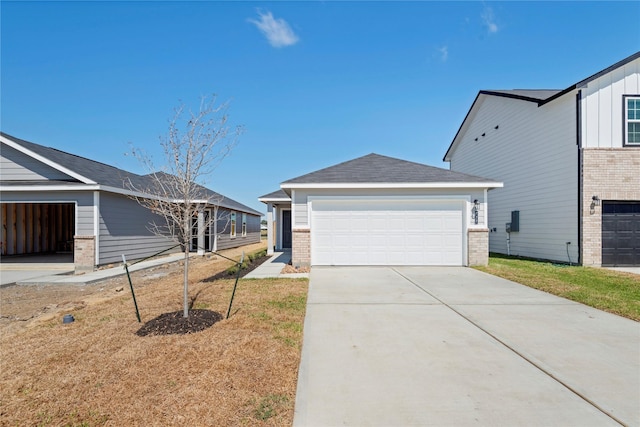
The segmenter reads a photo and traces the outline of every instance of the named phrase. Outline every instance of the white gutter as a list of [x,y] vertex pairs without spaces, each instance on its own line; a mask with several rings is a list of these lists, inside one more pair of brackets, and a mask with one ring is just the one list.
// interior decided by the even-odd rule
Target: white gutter
[[336,183],[310,183],[306,184],[286,183],[281,184],[281,188],[286,189],[395,189],[418,188],[426,188],[430,189],[439,188],[499,188],[503,187],[503,182],[490,182],[476,183],[472,182],[452,183],[434,182],[436,183]]

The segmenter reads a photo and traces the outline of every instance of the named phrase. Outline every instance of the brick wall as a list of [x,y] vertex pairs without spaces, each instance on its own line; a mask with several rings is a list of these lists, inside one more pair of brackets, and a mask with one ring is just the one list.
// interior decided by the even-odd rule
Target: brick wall
[[294,229],[292,232],[292,263],[294,267],[306,266],[310,266],[310,250],[311,246],[310,237],[310,229]]
[[598,206],[592,206],[592,196],[597,195],[601,201],[606,200],[618,201],[631,200],[640,201],[640,149],[627,147],[616,149],[582,149],[582,169],[581,173],[582,185],[581,217],[582,221],[581,250],[581,263],[586,266],[601,266],[601,255],[602,203]]
[[95,270],[94,269],[96,264],[95,255],[95,236],[84,236],[76,235],[74,238],[74,261],[76,274]]
[[478,265],[485,266],[488,264],[489,254],[489,229],[468,229],[468,260],[469,266],[474,266]]

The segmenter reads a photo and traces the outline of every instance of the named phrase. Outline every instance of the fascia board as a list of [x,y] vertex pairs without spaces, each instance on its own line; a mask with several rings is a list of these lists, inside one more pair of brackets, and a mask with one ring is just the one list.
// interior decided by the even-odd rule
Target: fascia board
[[341,183],[337,184],[333,183],[315,183],[303,184],[283,183],[281,188],[292,189],[395,189],[419,188],[430,189],[438,189],[445,188],[449,189],[456,188],[499,188],[503,187],[503,182],[483,182],[479,183],[471,182],[449,183],[441,183],[436,182],[432,183]]
[[49,159],[29,150],[18,144],[4,137],[0,136],[0,140],[4,143],[11,147],[53,168],[82,182],[86,184],[96,184],[98,183],[75,172],[60,165],[54,162]]
[[291,202],[291,199],[289,198],[258,198],[259,201],[264,203],[283,202]]
[[50,185],[46,186],[36,185],[28,185],[12,186],[0,185],[0,192],[34,192],[38,191],[42,192],[53,191],[91,191],[100,190],[100,185],[69,186],[63,185]]

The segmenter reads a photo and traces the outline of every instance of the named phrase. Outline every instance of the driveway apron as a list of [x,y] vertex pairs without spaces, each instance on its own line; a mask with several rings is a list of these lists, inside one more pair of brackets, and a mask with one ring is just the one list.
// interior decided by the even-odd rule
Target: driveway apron
[[315,267],[311,273],[294,420],[294,426],[366,425],[371,426],[479,426],[573,426],[640,425],[640,324],[468,268],[439,267]]

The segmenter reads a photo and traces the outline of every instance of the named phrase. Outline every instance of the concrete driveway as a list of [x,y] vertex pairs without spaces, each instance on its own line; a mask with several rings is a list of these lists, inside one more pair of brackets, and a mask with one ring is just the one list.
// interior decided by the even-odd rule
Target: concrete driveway
[[311,274],[294,419],[294,426],[413,426],[575,426],[640,425],[640,323],[613,315],[468,268],[440,267],[314,267]]

